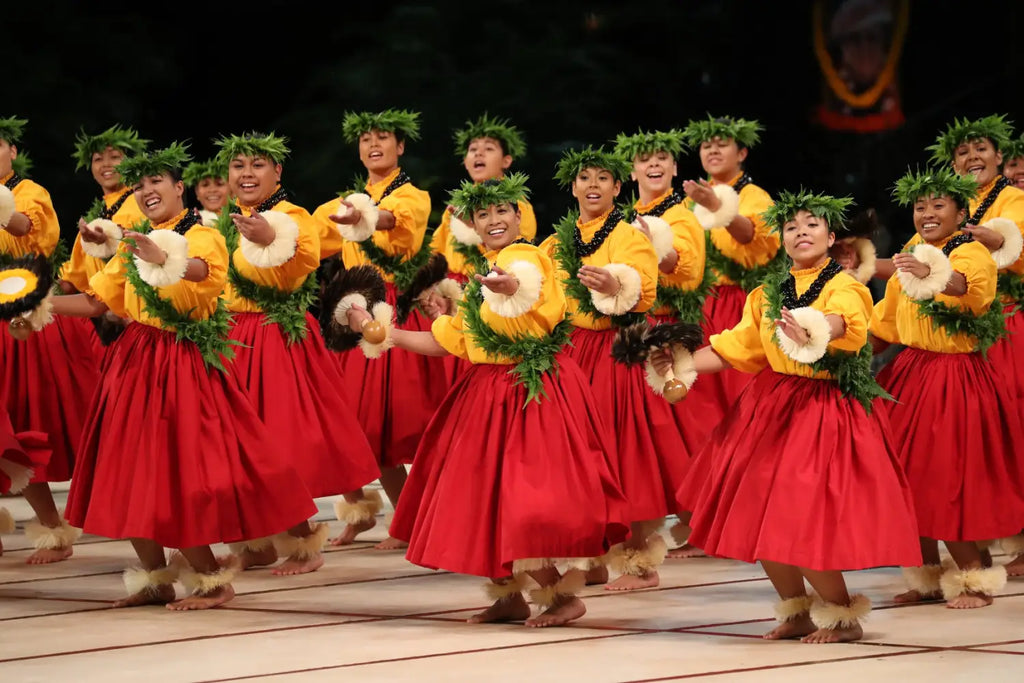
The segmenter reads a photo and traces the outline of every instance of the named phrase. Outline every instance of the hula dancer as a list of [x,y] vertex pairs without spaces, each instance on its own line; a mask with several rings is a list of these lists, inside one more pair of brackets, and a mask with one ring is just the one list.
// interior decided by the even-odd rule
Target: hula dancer
[[220,158],[215,158],[204,162],[192,162],[185,169],[183,175],[183,181],[188,188],[192,188],[198,201],[202,207],[199,211],[203,224],[209,226],[214,226],[222,210],[228,205],[230,198],[228,183],[228,169]]
[[[438,316],[429,332],[394,329],[383,344],[435,356],[456,354],[471,364],[445,399],[425,433],[392,525],[392,535],[409,541],[408,560],[423,566],[491,578],[486,594],[495,602],[469,622],[525,621],[531,627],[561,626],[582,616],[586,610],[577,594],[585,583],[583,567],[626,534],[625,502],[616,482],[606,436],[584,374],[562,350],[569,337],[566,302],[555,266],[544,252],[519,237],[520,202],[525,196],[525,176],[517,174],[476,184],[466,180],[450,199],[458,214],[470,221],[485,247],[489,273],[476,273],[455,316]],[[345,299],[335,316],[348,319],[353,330],[360,330],[371,316]],[[539,585],[529,595],[544,611],[533,617],[522,595],[528,577]],[[485,424],[465,418],[470,414],[490,416]]]
[[[346,268],[372,264],[386,281],[388,302],[394,304],[398,292],[407,288],[428,251],[423,247],[430,210],[430,195],[414,186],[398,164],[408,142],[419,138],[419,113],[390,109],[379,113],[346,113],[341,131],[346,140],[357,145],[359,156],[368,173],[365,191],[327,202],[313,213],[320,227],[322,260],[339,254]],[[423,357],[400,349],[379,359],[367,358],[356,349],[340,355],[349,405],[355,406],[361,423],[381,467],[381,484],[392,503],[396,506],[406,478],[405,464],[411,463],[426,426],[451,385],[451,371],[440,358]],[[339,545],[351,543],[358,534],[375,526],[374,516],[382,508],[379,498],[339,507],[339,516],[348,526],[332,543]],[[412,310],[402,329],[430,330],[430,322],[419,310]],[[403,548],[405,543],[389,538],[375,547],[382,550]]]
[[[223,371],[222,361],[231,355],[228,314],[220,297],[227,279],[228,257],[223,236],[215,229],[200,225],[198,215],[184,208],[181,168],[189,159],[183,147],[174,143],[166,149],[123,162],[118,171],[135,187],[136,197],[147,219],[125,234],[116,256],[89,283],[94,295],[83,294],[54,298],[54,313],[95,317],[108,309],[132,320],[108,353],[103,379],[94,397],[79,464],[68,501],[67,519],[99,536],[130,539],[143,567],[125,572],[126,598],[114,604],[119,607],[159,603],[175,610],[209,609],[233,598],[231,583],[237,565],[220,566],[208,544],[269,536],[308,518],[316,510],[298,474],[286,463],[287,450],[266,430],[236,376]],[[185,561],[168,566],[163,546],[180,549]],[[191,595],[176,603],[173,582],[179,577]]]
[[[898,400],[890,408],[895,444],[914,494],[924,565],[904,570],[910,590],[896,597],[898,603],[943,597],[951,608],[974,608],[988,605],[1007,580],[1004,567],[984,568],[976,542],[1017,534],[1024,519],[1024,498],[1020,492],[1021,468],[1017,455],[1024,447],[1024,435],[1009,387],[983,355],[1006,331],[1001,307],[996,300],[997,267],[987,248],[960,230],[978,186],[973,177],[958,175],[948,168],[905,174],[893,191],[900,205],[911,205],[917,235],[908,244],[910,251],[892,257],[898,273],[888,281],[884,299],[875,306],[870,327],[876,352],[895,342],[908,346],[879,374],[879,382]],[[938,540],[944,541],[956,565],[944,569],[939,562]],[[937,416],[950,416],[936,425]]]
[[[315,273],[320,261],[319,229],[306,210],[290,202],[281,184],[282,164],[289,152],[285,139],[273,135],[246,134],[219,139],[217,163],[227,168],[228,186],[239,202],[238,213],[223,214],[216,227],[226,239],[230,255],[224,301],[232,316],[230,340],[237,345],[229,370],[246,390],[267,430],[294,454],[289,458],[313,498],[348,493],[350,504],[358,504],[361,498],[352,493],[379,476],[377,465],[357,419],[343,396],[344,384],[338,359],[325,347],[317,321],[307,311],[317,292]],[[321,552],[328,533],[328,524],[303,521],[279,537],[258,539],[233,546],[243,568],[272,564],[281,554],[288,559],[272,573],[284,575],[312,572],[324,564]]]
[[[693,464],[679,495],[680,504],[693,511],[691,542],[713,555],[761,563],[781,599],[775,610],[781,624],[764,636],[768,640],[800,637],[808,643],[848,642],[862,638],[861,619],[872,609],[868,598],[848,593],[841,571],[917,561],[916,527],[910,491],[890,442],[885,412],[877,398],[885,395],[871,377],[867,330],[872,300],[867,288],[845,273],[828,253],[850,200],[803,192],[782,194],[764,217],[781,235],[792,269],[774,274],[748,295],[740,324],[711,337],[710,345],[690,356],[682,350],[652,354],[651,360],[661,384],[668,369],[685,381],[730,367],[756,374]],[[806,593],[805,579],[817,594]]]
[[1010,140],[1001,151],[1003,156],[1002,175],[1010,180],[1015,187],[1024,190],[1024,133],[1021,136]]

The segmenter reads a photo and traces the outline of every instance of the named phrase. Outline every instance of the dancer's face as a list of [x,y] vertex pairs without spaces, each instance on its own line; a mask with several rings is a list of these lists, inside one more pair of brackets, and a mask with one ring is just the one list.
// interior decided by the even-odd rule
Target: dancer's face
[[204,178],[196,185],[195,190],[196,196],[203,208],[209,211],[218,212],[225,206],[228,200],[228,188],[227,181],[222,178]]
[[1012,181],[1017,188],[1024,189],[1024,157],[1017,157],[1005,161],[1003,167],[1003,175]]
[[699,153],[703,169],[707,173],[720,182],[726,182],[740,173],[742,164],[748,156],[747,148],[740,149],[735,140],[716,137],[701,144]]
[[499,250],[516,240],[520,234],[520,213],[517,206],[510,203],[492,205],[488,207],[479,209],[473,214],[473,222],[475,230],[482,240],[487,250]]
[[469,144],[464,161],[464,166],[471,179],[478,183],[491,179],[501,178],[506,170],[511,166],[513,160],[512,156],[505,153],[499,141],[488,137],[473,139]]
[[954,153],[953,168],[960,175],[972,174],[980,186],[984,186],[990,182],[998,175],[999,167],[1002,162],[1002,155],[987,138],[978,138],[964,142],[958,146]]
[[228,174],[228,186],[232,194],[245,206],[255,206],[272,195],[281,181],[282,166],[263,156],[250,156],[238,155],[229,163]]
[[12,170],[13,161],[17,158],[17,149],[16,145],[12,145],[6,140],[0,139],[0,178],[6,177]]
[[642,193],[658,196],[665,194],[671,189],[672,179],[677,175],[677,165],[672,155],[664,151],[659,151],[652,153],[641,154],[634,158],[632,177],[638,184]]
[[597,216],[608,212],[612,209],[615,199],[621,190],[621,184],[609,170],[596,168],[585,168],[580,171],[573,184],[572,193],[579,203],[581,210],[592,216]]
[[914,203],[913,218],[916,231],[925,241],[934,243],[939,242],[955,232],[959,228],[966,216],[966,209],[959,208],[954,200],[946,195],[938,197],[921,197]]
[[115,169],[126,158],[121,150],[111,147],[107,147],[103,151],[94,153],[91,162],[91,173],[105,194],[113,192],[122,187],[123,183],[121,177]]
[[835,233],[831,231],[827,222],[822,218],[815,216],[807,211],[801,210],[783,225],[783,244],[788,255],[799,268],[806,268],[811,267],[825,258],[835,240]]
[[358,143],[360,159],[368,171],[381,175],[386,175],[398,166],[400,156],[404,155],[404,141],[399,142],[393,132],[372,130],[361,135]]
[[184,187],[182,181],[175,181],[168,173],[144,177],[134,189],[136,201],[145,216],[154,224],[164,223],[170,220],[184,209],[183,199]]

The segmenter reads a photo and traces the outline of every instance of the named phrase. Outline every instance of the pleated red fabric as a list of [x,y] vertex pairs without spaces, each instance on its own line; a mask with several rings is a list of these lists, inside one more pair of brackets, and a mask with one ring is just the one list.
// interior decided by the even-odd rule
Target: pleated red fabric
[[98,382],[100,357],[96,353],[87,327],[70,318],[56,316],[53,322],[23,341],[15,340],[5,329],[0,332],[0,405],[5,406],[14,429],[19,432],[36,431],[46,433],[52,455],[47,465],[36,469],[33,482],[62,482],[70,479],[74,468],[76,450],[84,428],[91,398]]
[[230,338],[239,342],[229,369],[239,380],[253,403],[260,418],[274,436],[289,445],[290,461],[302,478],[313,497],[342,494],[356,489],[379,478],[379,468],[354,410],[344,398],[344,380],[338,358],[325,347],[317,321],[307,313],[307,333],[305,339],[290,344],[278,325],[269,323],[263,313],[233,313]]
[[390,535],[410,542],[406,558],[420,566],[491,578],[509,576],[514,560],[536,558],[588,558],[603,555],[611,545],[623,541],[628,531],[628,509],[614,474],[607,433],[594,407],[588,382],[575,363],[562,354],[557,377],[546,376],[544,386],[547,397],[524,407],[526,392],[506,365],[471,365],[446,398],[428,427],[396,510]]
[[19,488],[27,482],[22,476],[31,476],[26,470],[33,471],[44,468],[52,454],[47,442],[47,435],[40,432],[15,432],[6,411],[0,408],[0,493],[11,492],[14,481],[11,477],[18,479]]
[[195,344],[175,341],[175,334],[132,322],[108,352],[105,372],[93,403],[81,444],[79,466],[72,484],[65,516],[70,523],[90,533],[111,538],[145,538],[175,549],[258,538],[278,533],[310,517],[317,510],[298,473],[287,463],[288,444],[266,429],[235,376],[206,368]]
[[696,459],[678,495],[681,506],[692,511],[690,543],[710,554],[749,562],[768,560],[816,570],[852,570],[880,566],[919,566],[921,558],[910,487],[892,448],[885,412],[877,405],[870,416],[857,401],[844,398],[834,382],[775,373],[768,368],[757,374]]
[[[695,386],[684,402],[690,405],[688,409],[701,416],[708,429],[713,430],[730,412],[732,405],[752,379],[752,375],[732,369],[702,377],[700,381],[701,387]],[[732,328],[740,322],[747,294],[737,285],[721,285],[713,287],[710,295],[706,297],[703,309],[702,328],[706,345],[710,336]],[[710,432],[705,432],[705,436],[709,436]]]
[[[1006,305],[1003,313],[1009,316],[1006,321],[1008,335],[1002,339],[990,348],[987,355],[999,379],[1007,382],[1017,403],[1019,417],[1024,426],[1024,310],[1014,310],[1017,305]],[[1024,452],[1019,452],[1018,456],[1024,461]]]
[[630,521],[645,521],[658,519],[677,512],[675,493],[687,471],[691,455],[687,448],[673,407],[661,397],[655,395],[646,382],[644,366],[629,366],[615,362],[611,356],[611,347],[616,334],[614,329],[599,331],[574,328],[568,353],[582,369],[591,384],[597,413],[612,432],[612,451],[621,485],[630,507]]
[[971,541],[995,539],[1017,534],[1024,526],[1024,464],[1020,459],[1024,443],[1016,402],[1010,394],[1009,378],[997,375],[992,365],[978,354],[941,354],[907,347],[879,375],[878,380],[899,402],[888,406],[895,447],[913,490],[921,536],[942,540]]
[[[454,381],[455,366],[439,357],[429,357],[394,348],[378,359],[367,359],[359,347],[339,354],[348,404],[356,407],[359,421],[381,468],[411,463],[425,428]],[[430,321],[415,309],[401,328],[412,330],[430,330]],[[387,286],[387,301],[394,306],[396,293],[390,282]]]

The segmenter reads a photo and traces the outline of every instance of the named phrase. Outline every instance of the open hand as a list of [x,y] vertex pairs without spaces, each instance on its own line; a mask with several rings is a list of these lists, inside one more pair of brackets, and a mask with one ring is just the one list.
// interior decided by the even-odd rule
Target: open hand
[[342,198],[339,202],[338,213],[327,216],[332,222],[344,225],[353,225],[359,222],[361,218],[361,212],[355,209],[353,205]]
[[265,217],[258,213],[254,213],[250,216],[245,216],[241,214],[231,214],[232,221],[241,235],[251,242],[260,246],[268,246],[273,242],[276,236],[275,232]]
[[500,268],[495,266],[487,276],[482,276],[478,274],[474,276],[481,283],[490,290],[496,293],[511,296],[517,292],[520,284],[518,279],[513,275],[507,273]]
[[617,294],[621,286],[618,280],[605,268],[583,265],[578,272],[578,277],[581,283],[589,289],[611,297]]
[[1004,237],[999,233],[987,227],[968,224],[963,229],[964,233],[972,236],[973,238],[991,251],[996,251],[1002,247],[1005,241]]
[[79,233],[82,241],[97,244],[105,244],[106,240],[106,235],[102,230],[90,228],[83,218],[80,218],[78,224]]
[[892,256],[893,265],[900,271],[907,272],[919,279],[927,278],[931,271],[929,266],[915,258],[912,254],[906,253],[899,253]]
[[781,318],[774,321],[777,327],[788,337],[801,346],[807,345],[809,338],[809,333],[796,320],[788,308],[783,307],[781,311]]
[[166,261],[168,255],[146,235],[135,232],[124,232],[124,238],[127,242],[127,248],[133,255],[137,256],[143,261],[157,265],[163,265]]
[[721,201],[714,193],[712,186],[703,178],[698,181],[694,181],[690,180],[684,181],[683,186],[684,193],[698,204],[713,212],[718,210],[721,206]]

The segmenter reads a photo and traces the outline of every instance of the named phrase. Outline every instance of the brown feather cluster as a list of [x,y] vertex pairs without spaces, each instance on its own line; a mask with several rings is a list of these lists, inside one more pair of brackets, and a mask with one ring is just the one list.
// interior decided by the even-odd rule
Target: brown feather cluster
[[399,324],[404,323],[408,317],[420,296],[425,292],[446,278],[448,271],[448,264],[444,255],[439,253],[432,253],[426,264],[417,271],[409,287],[396,298],[396,317]]
[[681,345],[692,353],[703,344],[703,334],[699,325],[681,322],[652,325],[646,320],[620,328],[613,343],[611,353],[615,361],[629,366],[645,362],[651,349],[677,345]]
[[348,294],[361,293],[367,301],[367,310],[371,310],[376,303],[386,300],[386,287],[383,279],[374,267],[366,265],[340,271],[327,284],[321,298],[319,319],[323,336],[326,344],[331,350],[338,352],[350,350],[357,346],[361,335],[350,328],[337,322],[334,317],[334,312],[340,300]]

